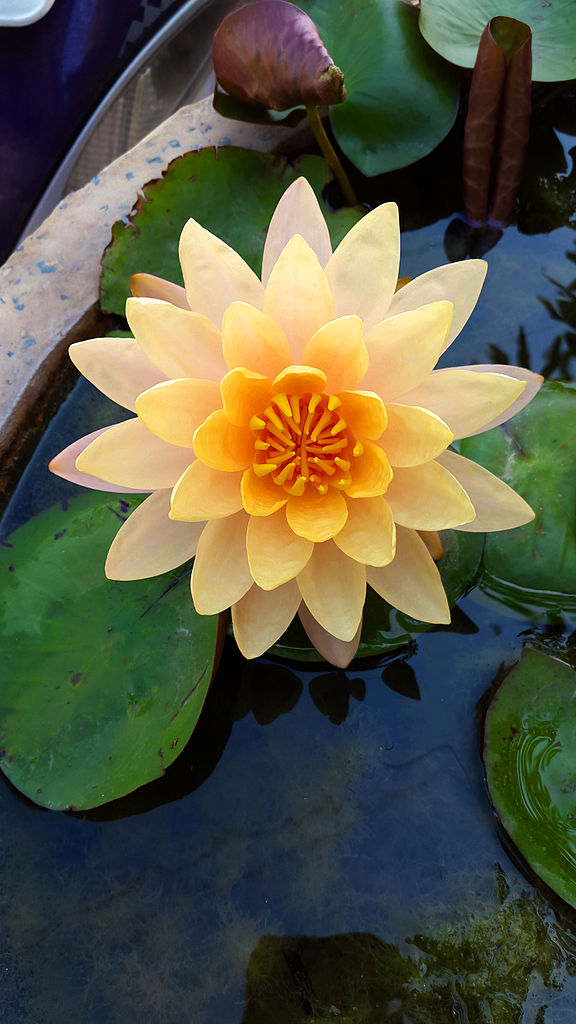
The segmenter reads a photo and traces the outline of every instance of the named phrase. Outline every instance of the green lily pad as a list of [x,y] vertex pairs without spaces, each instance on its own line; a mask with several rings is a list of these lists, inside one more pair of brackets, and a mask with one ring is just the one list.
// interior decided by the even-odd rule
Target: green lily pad
[[487,534],[480,587],[513,608],[531,614],[535,608],[544,609],[548,617],[557,618],[568,612],[576,611],[576,422],[576,384],[553,382],[546,382],[533,401],[506,425],[461,441],[460,452],[493,472],[524,497],[535,511],[535,521],[519,529]]
[[473,68],[481,35],[488,22],[495,16],[509,17],[528,24],[532,30],[533,80],[548,82],[568,80],[576,77],[576,9],[572,0],[554,0],[550,3],[539,0],[474,0],[465,4],[460,0],[421,0],[420,27],[422,34],[432,48],[448,60],[462,67]]
[[373,176],[409,165],[430,153],[450,130],[458,109],[458,78],[453,69],[434,54],[419,34],[416,10],[396,0],[302,0],[298,5],[310,15],[334,61],[344,71],[347,93],[347,101],[330,109],[331,122],[339,146],[364,175]]
[[[430,630],[433,625],[419,621],[394,609],[369,587],[365,604],[361,639],[356,657],[378,656],[411,641],[415,635]],[[484,536],[478,534],[447,531],[441,534],[444,553],[438,564],[449,603],[451,607],[473,586],[481,561]],[[298,619],[295,619],[287,631],[271,649],[270,653],[281,657],[304,661],[315,662],[323,660],[308,639]]]
[[520,661],[501,684],[488,710],[485,727],[484,757],[491,798],[506,831],[534,871],[567,902],[576,907],[576,704],[574,700],[576,673],[569,665],[535,650],[525,650]]
[[144,581],[120,583],[104,579],[105,553],[122,520],[142,499],[88,494],[39,514],[7,538],[0,547],[0,646],[2,650],[2,686],[0,690],[0,765],[13,784],[38,804],[54,809],[89,808],[117,798],[162,775],[185,746],[198,720],[211,680],[216,644],[217,616],[199,616],[194,611],[185,580],[177,584],[179,571]]
[[[126,223],[120,220],[113,225],[111,242],[104,254],[101,287],[101,303],[104,311],[123,315],[126,300],[130,294],[129,280],[131,274],[139,272],[151,273],[178,284],[183,282],[178,256],[178,243],[181,230],[190,217],[196,217],[204,227],[224,240],[241,255],[255,272],[260,273],[266,231],[276,205],[287,187],[301,175],[307,178],[319,198],[330,177],[325,163],[320,157],[306,156],[292,165],[283,158],[232,147],[210,148],[182,155],[170,164],[164,176],[146,185]],[[363,214],[362,209],[347,209],[333,212],[324,206],[334,248]]]

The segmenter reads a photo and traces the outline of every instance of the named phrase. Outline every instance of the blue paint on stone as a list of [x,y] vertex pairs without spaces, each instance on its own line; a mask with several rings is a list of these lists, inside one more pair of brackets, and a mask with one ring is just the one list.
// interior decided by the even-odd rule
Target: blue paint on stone
[[25,304],[21,302],[16,298],[13,297],[12,300],[14,307],[19,311],[23,310],[25,308]]
[[65,301],[69,300],[69,296],[61,293],[60,298],[63,301]]
[[95,175],[91,180],[94,185],[98,186],[100,183],[100,177],[97,175]]
[[24,340],[22,346],[22,350],[25,351],[36,344],[36,339],[29,335],[25,335]]
[[180,148],[180,144],[179,140],[175,139],[171,140],[170,139],[169,145],[173,148]]
[[161,156],[156,156],[152,158],[147,158],[147,163],[151,164],[152,163],[159,163],[163,162]]
[[134,173],[130,171],[125,174],[125,178],[128,180],[132,180],[134,177]]
[[42,274],[46,274],[50,273],[55,272],[57,268],[56,264],[49,265],[45,263],[46,262],[42,260],[37,262],[37,265],[40,270]]

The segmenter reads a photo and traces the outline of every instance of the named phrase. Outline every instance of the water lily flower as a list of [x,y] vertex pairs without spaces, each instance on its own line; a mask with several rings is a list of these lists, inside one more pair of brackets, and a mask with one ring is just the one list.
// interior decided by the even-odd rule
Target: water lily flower
[[167,572],[194,556],[191,593],[198,613],[213,614],[231,608],[235,639],[247,658],[259,656],[278,640],[297,612],[313,644],[333,664],[346,665],[357,650],[367,584],[397,609],[430,623],[449,623],[450,613],[438,569],[420,533],[453,528],[470,531],[509,529],[530,521],[534,515],[525,501],[494,475],[449,448],[453,440],[488,429],[519,411],[537,391],[542,378],[521,368],[496,365],[434,369],[442,352],[453,343],[475,306],[487,268],[477,259],[434,269],[398,289],[399,232],[397,207],[390,202],[365,215],[332,253],[326,224],[310,185],[301,178],[285,192],[272,218],[265,245],[261,281],[234,250],[191,219],[182,230],[180,252],[185,289],[148,275],[135,275],[126,313],[135,339],[97,339],[72,345],[70,355],[81,372],[105,394],[137,415],[77,441],[52,461],[50,469],[67,479],[105,490],[151,492],[120,529],[109,551],[105,571],[111,579],[131,580]]

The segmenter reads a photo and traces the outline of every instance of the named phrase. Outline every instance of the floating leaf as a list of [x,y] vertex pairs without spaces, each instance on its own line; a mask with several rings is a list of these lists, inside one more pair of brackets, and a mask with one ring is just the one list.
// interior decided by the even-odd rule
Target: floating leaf
[[484,757],[491,798],[504,827],[533,870],[567,902],[576,907],[576,705],[574,698],[576,687],[576,672],[567,664],[534,650],[525,650],[519,663],[504,680],[492,701],[487,714],[485,728]]
[[[306,176],[319,198],[330,176],[322,158],[307,156],[290,166],[283,158],[232,147],[218,149],[210,148],[183,155],[170,164],[164,176],[146,185],[128,220],[115,222],[111,242],[104,255],[101,289],[101,302],[104,310],[122,315],[129,293],[129,280],[132,273],[149,272],[178,284],[183,282],[178,256],[178,241],[181,230],[191,216],[196,216],[203,226],[224,240],[244,258],[253,270],[260,274],[263,249],[267,228],[275,208],[285,189],[301,175]],[[353,208],[331,212],[324,208],[334,248],[364,212]]]
[[431,51],[418,31],[416,10],[395,0],[344,0],[336,4],[331,0],[302,0],[300,5],[313,19],[328,50],[345,75],[347,94],[346,102],[330,110],[331,121],[338,144],[349,159],[366,175],[375,175],[403,167],[420,159],[433,150],[451,129],[458,107],[458,79],[454,71]]
[[481,587],[515,609],[531,612],[535,606],[543,608],[556,617],[576,608],[576,473],[576,385],[547,382],[532,402],[506,425],[461,441],[461,454],[476,461],[500,477],[527,500],[536,513],[535,520],[520,529],[488,534],[484,551]]
[[[368,587],[363,620],[361,639],[356,657],[376,656],[410,642],[413,637],[432,628],[431,624],[420,622],[394,609]],[[472,586],[480,565],[483,545],[483,536],[478,534],[449,531],[441,533],[444,553],[438,564],[450,606],[454,605]],[[294,620],[288,630],[271,649],[271,654],[303,661],[322,661],[321,657],[312,646],[298,620]]]
[[568,80],[576,77],[576,9],[572,0],[545,0],[478,0],[464,5],[461,0],[421,0],[420,27],[423,36],[434,50],[453,63],[463,67],[473,68],[481,36],[487,23],[494,17],[502,16],[524,22],[533,30],[533,80],[549,82]]
[[12,783],[35,802],[52,809],[88,808],[113,800],[162,775],[185,746],[197,722],[212,677],[218,618],[196,615],[186,581],[178,583],[179,571],[149,580],[126,583],[106,581],[103,569],[106,551],[121,521],[140,501],[137,497],[119,501],[114,494],[104,503],[101,495],[88,494],[38,515],[5,539],[0,550],[0,631],[2,654],[2,686],[0,692],[0,764]]

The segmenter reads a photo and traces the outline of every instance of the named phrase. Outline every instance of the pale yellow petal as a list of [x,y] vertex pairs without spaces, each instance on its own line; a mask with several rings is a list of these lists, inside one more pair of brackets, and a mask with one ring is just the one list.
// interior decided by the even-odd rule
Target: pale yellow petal
[[321,266],[324,267],[330,258],[332,251],[329,232],[323,215],[313,190],[305,178],[299,177],[284,193],[277,205],[269,225],[263,254],[262,271],[262,282],[266,285],[273,267],[292,236],[296,234],[301,235],[317,256]]
[[[421,406],[439,416],[452,430],[455,438],[462,438],[481,431],[514,404],[526,387],[525,381],[499,373],[481,373],[473,367],[443,369],[434,372],[419,386],[397,400],[405,405]],[[509,418],[507,413],[502,419]]]
[[259,477],[254,473],[253,469],[249,468],[244,473],[242,477],[241,491],[244,508],[251,516],[268,516],[279,510],[287,503],[288,497],[285,491],[271,480],[269,476]]
[[205,523],[185,523],[172,521],[169,517],[171,490],[160,490],[155,492],[133,511],[114,538],[106,560],[105,571],[108,578],[118,580],[137,580],[160,575],[181,565],[193,557]]
[[453,475],[435,460],[416,467],[406,468],[395,468],[393,479],[386,494],[386,499],[389,503],[396,523],[411,529],[431,531],[456,527],[475,519],[475,510],[466,492]]
[[110,483],[94,476],[80,471],[76,467],[76,461],[84,450],[97,438],[111,428],[105,427],[92,432],[72,443],[50,461],[48,468],[54,474],[68,481],[91,489],[115,493],[125,493],[129,491],[133,493],[147,493],[152,488],[128,488],[124,486]]
[[252,463],[254,452],[254,437],[247,426],[239,427],[230,422],[222,409],[211,414],[197,430],[194,436],[194,450],[198,458],[207,465],[217,470],[232,472],[245,469]]
[[283,368],[292,363],[292,354],[285,332],[271,317],[245,302],[234,302],[225,311],[222,323],[222,343],[224,358],[229,369],[243,367],[271,378],[275,377]]
[[303,627],[310,641],[321,656],[329,663],[339,668],[346,669],[353,659],[357,652],[361,636],[362,624],[360,624],[353,639],[349,641],[340,640],[323,628],[310,612],[303,601],[298,609],[298,614]]
[[341,390],[337,395],[341,402],[340,414],[355,437],[376,440],[380,437],[387,425],[387,411],[381,399],[375,394],[371,392],[358,391],[350,392]]
[[264,289],[258,277],[238,254],[222,240],[191,219],[187,222],[180,237],[179,252],[188,303],[191,309],[208,317],[219,328],[225,311],[232,302],[240,300],[262,309]]
[[126,302],[126,316],[140,348],[152,363],[170,378],[192,377],[219,381],[227,370],[222,354],[222,344],[220,332],[208,318],[156,299],[132,298]]
[[242,472],[231,473],[216,471],[196,459],[180,478],[173,489],[170,518],[181,521],[192,522],[224,518],[237,512],[242,508],[241,485]]
[[318,329],[333,318],[333,302],[325,275],[315,254],[300,235],[294,235],[283,250],[272,271],[267,285],[263,311],[279,324],[286,335],[292,352],[291,363],[298,364],[304,362],[302,355],[308,341]]
[[335,536],[342,528],[346,521],[348,513],[346,500],[341,491],[329,486],[327,494],[321,494],[314,488],[309,485],[306,491],[302,496],[290,496],[286,508],[286,515],[289,526],[296,534],[313,542],[321,542],[326,541]]
[[136,401],[136,410],[140,419],[155,435],[171,444],[191,448],[193,447],[195,431],[213,411],[221,406],[220,388],[216,382],[189,378],[166,381],[142,393]]
[[423,305],[447,299],[454,304],[454,315],[451,327],[444,342],[443,351],[447,348],[458,335],[468,320],[477,302],[487,270],[487,264],[484,260],[473,259],[442,266],[434,269],[409,282],[395,294],[390,305],[389,314],[391,316],[411,310]]
[[321,544],[317,544],[309,561],[297,578],[300,592],[309,611],[322,627],[339,639],[346,641],[353,640],[361,622],[365,597],[366,569],[361,564],[345,555],[332,541]]
[[163,300],[184,309],[189,309],[185,289],[181,286],[151,274],[140,272],[130,276],[130,285],[133,296],[141,298],[154,298]]
[[275,391],[269,378],[240,367],[229,372],[222,380],[220,386],[224,411],[230,422],[238,426],[245,426],[249,424],[252,417],[261,413],[269,404],[274,395]]
[[215,614],[221,612],[240,600],[253,584],[246,552],[246,532],[249,518],[243,510],[234,515],[209,522],[204,529],[198,543],[191,581],[192,595],[196,610],[201,614]]
[[295,534],[287,522],[285,509],[283,508],[275,513],[264,517],[251,516],[247,532],[247,546],[248,560],[254,581],[264,590],[271,590],[295,577],[304,567],[312,553],[314,545],[311,541]]
[[527,383],[525,389],[510,407],[480,428],[470,433],[480,433],[506,422],[514,416],[529,403],[539,390],[543,383],[544,379],[541,375],[532,372],[522,367],[512,366],[505,364],[477,364],[465,368],[475,372],[500,373]]
[[122,486],[129,490],[133,488],[151,490],[172,487],[194,458],[190,449],[170,445],[156,437],[137,417],[114,425],[98,437],[81,453],[76,462],[76,467],[81,471]]
[[452,316],[452,305],[448,302],[438,302],[386,319],[375,326],[365,337],[366,345],[369,355],[369,367],[362,381],[362,388],[376,392],[386,402],[395,400],[420,384],[433,369],[441,353],[445,338],[449,330]]
[[135,340],[127,338],[99,338],[73,344],[69,349],[69,354],[72,361],[83,376],[114,402],[135,412],[136,397],[143,391],[166,379],[165,375],[152,364],[139,347]]
[[386,316],[393,296],[398,276],[400,241],[397,205],[393,203],[387,203],[369,212],[349,231],[326,265],[326,274],[334,300],[334,315],[338,317],[353,314],[360,316],[365,326],[371,327]]
[[369,357],[363,338],[361,319],[355,316],[345,316],[324,325],[315,333],[305,347],[302,360],[305,365],[317,367],[325,373],[327,380],[327,391],[333,393],[345,389],[353,389],[364,376],[368,366]]
[[392,470],[384,452],[381,447],[368,440],[364,440],[362,444],[363,450],[361,455],[352,459],[350,468],[351,484],[346,490],[346,494],[353,498],[367,498],[376,497],[386,492],[392,478]]
[[476,512],[475,521],[457,528],[469,532],[479,532],[510,529],[524,525],[534,519],[534,513],[525,500],[505,483],[488,471],[474,462],[453,452],[445,452],[438,460],[458,481],[468,494]]
[[412,467],[431,460],[445,451],[454,438],[452,431],[440,417],[422,408],[389,403],[386,407],[388,415],[388,427],[377,442],[384,451],[392,467]]
[[394,558],[396,542],[395,537],[395,525],[390,507],[382,496],[373,498],[348,499],[348,518],[343,528],[334,538],[334,542],[346,555],[363,564],[375,566],[385,566]]
[[292,580],[272,591],[264,591],[255,584],[240,601],[232,607],[232,621],[235,639],[242,654],[247,658],[255,658],[266,652],[282,635],[290,624],[301,602],[300,594],[295,581]]
[[439,572],[424,543],[415,531],[398,526],[396,556],[390,564],[383,568],[367,567],[367,582],[381,597],[394,607],[416,619],[426,622],[446,624],[450,622],[450,612]]

